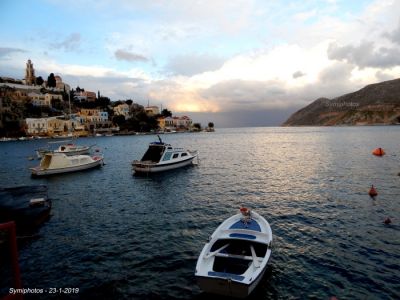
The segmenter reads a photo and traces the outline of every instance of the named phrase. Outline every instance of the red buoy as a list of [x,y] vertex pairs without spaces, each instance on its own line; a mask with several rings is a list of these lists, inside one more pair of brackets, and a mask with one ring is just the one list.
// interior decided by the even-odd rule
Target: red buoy
[[388,216],[384,221],[385,224],[390,224],[391,222],[391,220]]
[[371,187],[369,191],[369,195],[372,197],[374,197],[378,195],[377,191],[372,184]]
[[372,153],[373,155],[378,156],[382,156],[386,153],[385,152],[382,148],[376,148]]

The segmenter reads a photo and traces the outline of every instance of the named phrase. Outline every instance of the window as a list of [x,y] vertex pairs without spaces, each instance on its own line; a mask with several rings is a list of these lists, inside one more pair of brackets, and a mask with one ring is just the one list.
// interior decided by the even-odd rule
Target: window
[[166,152],[168,153],[165,153],[163,160],[164,161],[170,160],[172,153],[170,152]]
[[180,153],[176,153],[173,155],[173,159],[178,158],[179,154]]
[[187,156],[187,153],[183,153],[182,152],[181,157]]

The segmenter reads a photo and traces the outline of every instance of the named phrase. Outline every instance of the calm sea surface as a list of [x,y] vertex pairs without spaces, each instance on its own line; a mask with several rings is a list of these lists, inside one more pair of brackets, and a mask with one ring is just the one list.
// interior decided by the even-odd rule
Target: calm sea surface
[[[192,133],[162,135],[163,140],[173,145],[198,150],[200,154],[199,165],[149,177],[132,176],[130,162],[139,159],[156,136],[107,137],[79,139],[78,144],[96,144],[104,153],[106,165],[102,168],[84,172],[53,176],[46,179],[31,179],[28,168],[39,163],[27,159],[39,147],[46,145],[47,140],[8,142],[0,143],[0,181],[2,187],[25,184],[47,184],[53,203],[52,218],[38,230],[37,236],[24,244],[19,253],[23,286],[27,288],[79,287],[79,295],[53,295],[31,296],[26,299],[210,299],[209,295],[202,294],[195,282],[194,271],[198,255],[207,239],[222,221],[237,212],[240,204],[244,204],[261,214],[270,222],[274,237],[272,258],[264,279],[251,298],[256,299],[328,299],[334,295],[339,299],[400,299],[400,151],[400,127],[302,128],[259,128],[219,129],[214,133]],[[372,156],[371,151],[377,147],[385,148],[387,155],[381,158]],[[371,184],[376,185],[379,195],[374,201],[367,195]],[[386,226],[383,222],[386,217],[392,217],[392,224]],[[5,278],[0,278],[0,286],[4,286]]]

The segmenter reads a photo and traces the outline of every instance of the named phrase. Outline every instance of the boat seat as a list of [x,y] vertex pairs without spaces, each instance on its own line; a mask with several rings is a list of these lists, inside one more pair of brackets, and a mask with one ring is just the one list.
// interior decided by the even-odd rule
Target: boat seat
[[239,255],[224,253],[216,253],[215,256],[220,257],[226,257],[242,259],[251,261],[253,260],[252,256]]
[[222,272],[209,271],[208,274],[209,276],[220,277],[231,279],[233,279],[237,281],[242,281],[246,278],[243,276],[230,273]]

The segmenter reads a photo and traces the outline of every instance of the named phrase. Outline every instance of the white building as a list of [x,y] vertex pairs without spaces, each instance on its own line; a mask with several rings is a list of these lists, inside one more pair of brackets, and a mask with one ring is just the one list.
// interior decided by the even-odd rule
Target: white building
[[50,117],[52,118],[28,118],[25,120],[27,129],[26,132],[29,135],[47,135],[48,133],[48,123],[49,119],[55,119],[55,117]]
[[125,119],[127,119],[131,116],[130,115],[129,111],[130,113],[129,105],[125,103],[121,104],[120,104],[115,107],[114,108],[114,115],[121,115],[125,117]]

